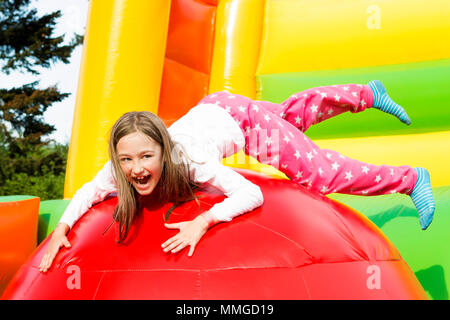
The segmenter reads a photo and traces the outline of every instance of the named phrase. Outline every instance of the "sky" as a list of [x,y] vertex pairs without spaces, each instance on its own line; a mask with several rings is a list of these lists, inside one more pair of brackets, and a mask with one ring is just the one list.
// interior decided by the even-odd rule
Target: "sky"
[[[50,69],[41,69],[41,74],[37,76],[33,76],[25,73],[13,72],[8,76],[0,72],[0,84],[2,88],[10,88],[20,86],[40,79],[39,88],[46,88],[55,84],[60,92],[72,94],[61,102],[55,103],[49,107],[44,115],[45,122],[55,126],[56,130],[53,134],[47,136],[47,138],[53,139],[60,143],[66,143],[70,142],[76,94],[82,51],[82,46],[80,45],[73,51],[69,64],[60,63],[54,64]],[[55,30],[55,36],[66,34],[65,41],[69,42],[73,37],[74,32],[80,34],[84,34],[88,10],[88,0],[34,0],[31,5],[36,8],[39,16],[59,10],[61,11],[62,15],[58,20]]]

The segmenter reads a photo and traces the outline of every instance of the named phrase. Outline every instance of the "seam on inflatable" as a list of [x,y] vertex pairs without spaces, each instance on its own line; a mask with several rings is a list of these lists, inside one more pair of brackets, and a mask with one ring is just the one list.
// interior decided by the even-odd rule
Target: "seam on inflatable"
[[[357,238],[351,231],[351,230],[345,222],[339,215],[336,211],[335,208],[330,206],[330,210],[336,217],[341,223],[344,227],[349,235],[352,241],[349,241],[347,236],[344,238],[347,243],[353,248],[355,248],[356,253],[358,253],[360,257],[364,258],[366,258],[362,260],[368,261],[371,260],[365,251],[359,246],[359,242],[358,242]],[[354,244],[358,244],[356,248]]]
[[201,281],[201,270],[198,270],[198,272],[196,272],[196,276],[194,292],[194,296],[197,296],[198,299],[200,299],[202,298]]
[[309,288],[305,278],[302,273],[301,276],[301,277],[303,281],[305,290],[308,298],[310,300],[312,300],[312,296],[311,296]]
[[187,68],[193,71],[195,71],[202,74],[206,76],[209,76],[209,74],[198,70],[198,69],[192,67],[178,61],[173,59],[166,56],[165,59],[170,60],[172,62]]
[[[39,277],[35,277],[31,282],[31,283],[28,287],[23,294],[21,299],[25,299],[23,298],[25,295],[26,297],[29,291],[33,286],[35,282],[36,282]],[[37,267],[36,269],[38,269]]]
[[[390,260],[362,260],[346,261],[342,260],[338,261],[322,262],[316,262],[294,266],[283,266],[261,267],[228,267],[220,268],[198,269],[128,269],[106,270],[100,270],[84,271],[87,272],[101,272],[102,276],[99,281],[99,286],[105,273],[126,272],[180,272],[180,271],[196,273],[205,272],[223,271],[244,270],[252,270],[275,269],[300,269],[300,268],[318,265],[335,264],[363,263],[384,262],[406,262],[402,259],[392,259]],[[96,294],[98,290],[97,287]]]
[[259,224],[253,221],[248,220],[248,222],[258,226],[263,229],[270,231],[275,234],[291,242],[301,249],[301,250],[305,252],[311,260],[312,261],[314,260],[312,255],[301,245],[295,241],[284,235],[265,226]]
[[102,282],[103,278],[105,274],[106,273],[102,271],[101,277],[100,278],[96,289],[93,296],[92,300],[96,300],[96,297],[100,286]]

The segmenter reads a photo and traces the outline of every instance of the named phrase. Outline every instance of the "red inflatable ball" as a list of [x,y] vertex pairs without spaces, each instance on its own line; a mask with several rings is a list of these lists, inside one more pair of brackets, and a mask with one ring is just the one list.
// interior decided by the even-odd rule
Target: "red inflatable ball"
[[[427,295],[397,250],[381,231],[366,217],[346,206],[321,195],[314,194],[288,180],[275,179],[245,170],[236,170],[261,187],[265,201],[260,208],[235,218],[231,222],[218,224],[208,231],[198,244],[192,257],[187,257],[188,247],[175,254],[162,252],[161,244],[179,231],[165,228],[163,215],[172,205],[154,206],[148,205],[136,220],[125,243],[117,245],[117,224],[105,231],[112,221],[112,212],[118,200],[114,196],[96,205],[77,222],[67,236],[73,247],[61,249],[49,271],[45,275],[39,272],[38,267],[49,241],[45,239],[31,257],[15,275],[1,298],[10,299],[274,299],[427,299]],[[177,222],[191,219],[201,212],[194,200],[175,209],[168,222]],[[203,211],[224,199],[223,194],[211,187],[206,186],[198,192]]]

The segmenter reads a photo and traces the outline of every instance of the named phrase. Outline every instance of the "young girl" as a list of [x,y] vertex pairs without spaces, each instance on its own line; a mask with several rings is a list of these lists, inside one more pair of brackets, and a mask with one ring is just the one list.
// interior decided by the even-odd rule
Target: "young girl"
[[175,253],[190,245],[188,256],[192,256],[197,243],[209,228],[219,222],[228,221],[263,204],[261,189],[231,169],[221,164],[222,158],[227,157],[242,149],[262,163],[271,164],[286,174],[291,180],[321,194],[344,193],[363,195],[376,195],[392,193],[404,193],[411,197],[418,211],[422,229],[426,229],[432,221],[435,207],[428,171],[422,168],[413,168],[406,166],[373,165],[348,158],[335,151],[318,148],[304,133],[311,125],[347,111],[359,112],[372,107],[395,116],[405,123],[410,125],[410,120],[403,108],[391,100],[381,82],[375,80],[366,85],[339,85],[309,89],[293,95],[281,104],[251,100],[243,96],[221,92],[209,95],[166,130],[162,120],[150,112],[130,112],[121,117],[113,127],[110,139],[110,160],[91,182],[84,185],[74,196],[54,232],[39,268],[43,273],[47,271],[61,246],[71,247],[65,235],[77,220],[95,203],[101,201],[110,193],[117,192],[119,202],[112,217],[119,223],[119,242],[125,239],[134,217],[139,211],[139,202],[145,197],[155,201],[170,201],[175,203],[188,199],[194,199],[194,188],[202,183],[209,183],[222,191],[228,197],[191,221],[164,225],[168,227],[179,229],[179,233],[162,244],[163,251]]

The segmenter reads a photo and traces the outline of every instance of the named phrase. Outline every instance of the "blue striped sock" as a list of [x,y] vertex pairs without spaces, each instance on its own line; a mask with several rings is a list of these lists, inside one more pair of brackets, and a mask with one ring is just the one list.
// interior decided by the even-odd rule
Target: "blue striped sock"
[[410,195],[419,213],[419,217],[420,223],[422,230],[425,230],[430,224],[433,218],[435,209],[435,203],[432,192],[430,181],[430,177],[429,173],[426,169],[422,168],[413,168],[418,173],[418,177],[414,188]]
[[368,85],[371,89],[373,93],[374,97],[374,101],[372,107],[380,110],[389,114],[396,116],[399,120],[408,125],[412,122],[411,121],[406,112],[401,106],[397,104],[389,97],[383,84],[378,80],[374,80],[370,82],[369,81]]

